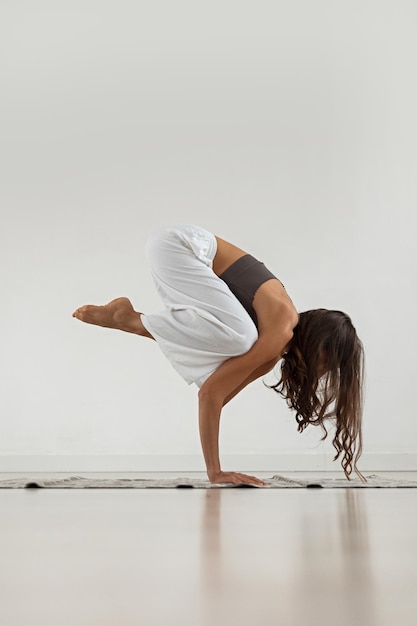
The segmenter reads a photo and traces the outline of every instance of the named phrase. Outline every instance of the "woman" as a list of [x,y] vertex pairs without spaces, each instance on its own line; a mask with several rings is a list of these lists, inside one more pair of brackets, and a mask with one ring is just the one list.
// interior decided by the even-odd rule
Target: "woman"
[[262,264],[242,249],[195,225],[178,225],[156,232],[147,242],[146,253],[157,289],[165,306],[164,310],[155,314],[145,314],[135,311],[128,298],[118,298],[103,306],[86,305],[76,310],[73,316],[87,323],[118,329],[154,339],[173,366],[189,384],[194,383],[199,387],[199,423],[201,443],[209,478],[212,484],[223,483],[265,485],[262,480],[242,473],[222,471],[219,458],[219,424],[222,407],[252,381],[266,374],[282,359],[280,381],[271,387],[285,398],[289,407],[295,409],[299,432],[309,424],[321,425],[324,431],[323,440],[327,435],[325,420],[333,419],[336,427],[333,444],[337,452],[334,461],[343,451],[342,464],[347,479],[353,470],[364,480],[356,465],[362,449],[361,422],[362,400],[363,348],[349,317],[342,312],[319,309],[299,314],[281,282]]

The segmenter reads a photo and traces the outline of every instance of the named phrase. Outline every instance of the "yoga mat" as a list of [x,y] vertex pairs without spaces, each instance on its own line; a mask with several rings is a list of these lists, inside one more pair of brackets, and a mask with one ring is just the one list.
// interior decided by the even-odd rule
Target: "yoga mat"
[[[76,475],[62,478],[34,478],[29,475],[25,477],[0,479],[0,489],[39,488],[66,489],[144,489],[148,488],[159,489],[188,488],[204,489],[227,488],[258,488],[248,485],[235,485],[231,484],[213,485],[206,479],[188,478],[90,478]],[[375,474],[365,475],[368,483],[363,483],[356,477],[349,481],[344,478],[336,478],[292,479],[279,475],[275,475],[271,477],[261,479],[269,484],[261,489],[294,488],[417,488],[417,481],[382,477]]]

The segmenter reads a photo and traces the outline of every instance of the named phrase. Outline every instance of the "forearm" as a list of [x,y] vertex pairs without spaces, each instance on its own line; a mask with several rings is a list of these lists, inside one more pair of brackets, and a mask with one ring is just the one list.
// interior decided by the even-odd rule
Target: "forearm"
[[220,420],[222,405],[222,401],[207,394],[199,394],[199,425],[201,445],[206,465],[208,477],[211,479],[216,474],[221,471],[219,452],[219,436]]
[[199,422],[201,443],[206,464],[208,477],[211,483],[228,483],[236,485],[247,484],[258,486],[266,486],[265,482],[253,476],[249,476],[238,472],[222,472],[219,457],[219,430],[221,410],[225,398],[220,395],[212,396],[208,393],[203,392],[199,394]]
[[[230,358],[220,365],[203,384],[199,391],[199,423],[201,444],[209,478],[213,482],[225,482],[225,475],[232,479],[232,482],[252,480],[258,484],[258,480],[242,474],[222,472],[219,457],[219,430],[221,410],[224,404],[238,393],[243,387],[256,378],[270,370],[280,357],[270,355],[280,355],[283,349],[275,346],[276,341],[271,343],[270,336],[266,336],[258,340],[248,352],[242,355]],[[286,345],[281,337],[279,343]]]

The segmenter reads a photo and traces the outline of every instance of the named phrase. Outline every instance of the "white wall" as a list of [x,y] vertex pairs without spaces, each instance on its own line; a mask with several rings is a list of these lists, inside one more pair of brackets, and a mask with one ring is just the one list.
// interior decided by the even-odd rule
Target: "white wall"
[[[160,306],[142,253],[146,237],[154,228],[174,222],[195,222],[238,244],[263,260],[281,279],[300,310],[319,307],[343,309],[350,314],[365,345],[367,360],[367,395],[364,426],[364,468],[417,468],[415,280],[417,93],[415,78],[417,5],[410,0],[184,1],[17,0],[0,4],[1,99],[1,332],[0,470],[14,469],[204,469],[198,438],[196,387],[187,387],[150,340],[86,325],[70,317],[73,310],[84,303],[103,303],[122,294],[130,297],[138,310],[149,312]],[[332,444],[318,444],[321,430],[312,428],[300,435],[285,402],[257,381],[224,409],[220,448],[226,463],[239,462],[247,468],[282,469],[331,467]]]

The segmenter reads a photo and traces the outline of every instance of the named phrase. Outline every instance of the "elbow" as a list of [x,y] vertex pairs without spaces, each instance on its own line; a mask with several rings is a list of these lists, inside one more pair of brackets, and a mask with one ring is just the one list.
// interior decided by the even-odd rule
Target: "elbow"
[[283,329],[282,340],[283,348],[283,352],[287,351],[292,340],[294,335],[294,325],[293,320],[289,319],[288,319]]
[[200,404],[210,405],[214,407],[218,405],[222,406],[224,398],[222,398],[220,393],[207,381],[201,386],[198,392],[198,400]]
[[287,349],[292,340],[294,335],[293,328],[288,328],[284,338],[285,348]]

